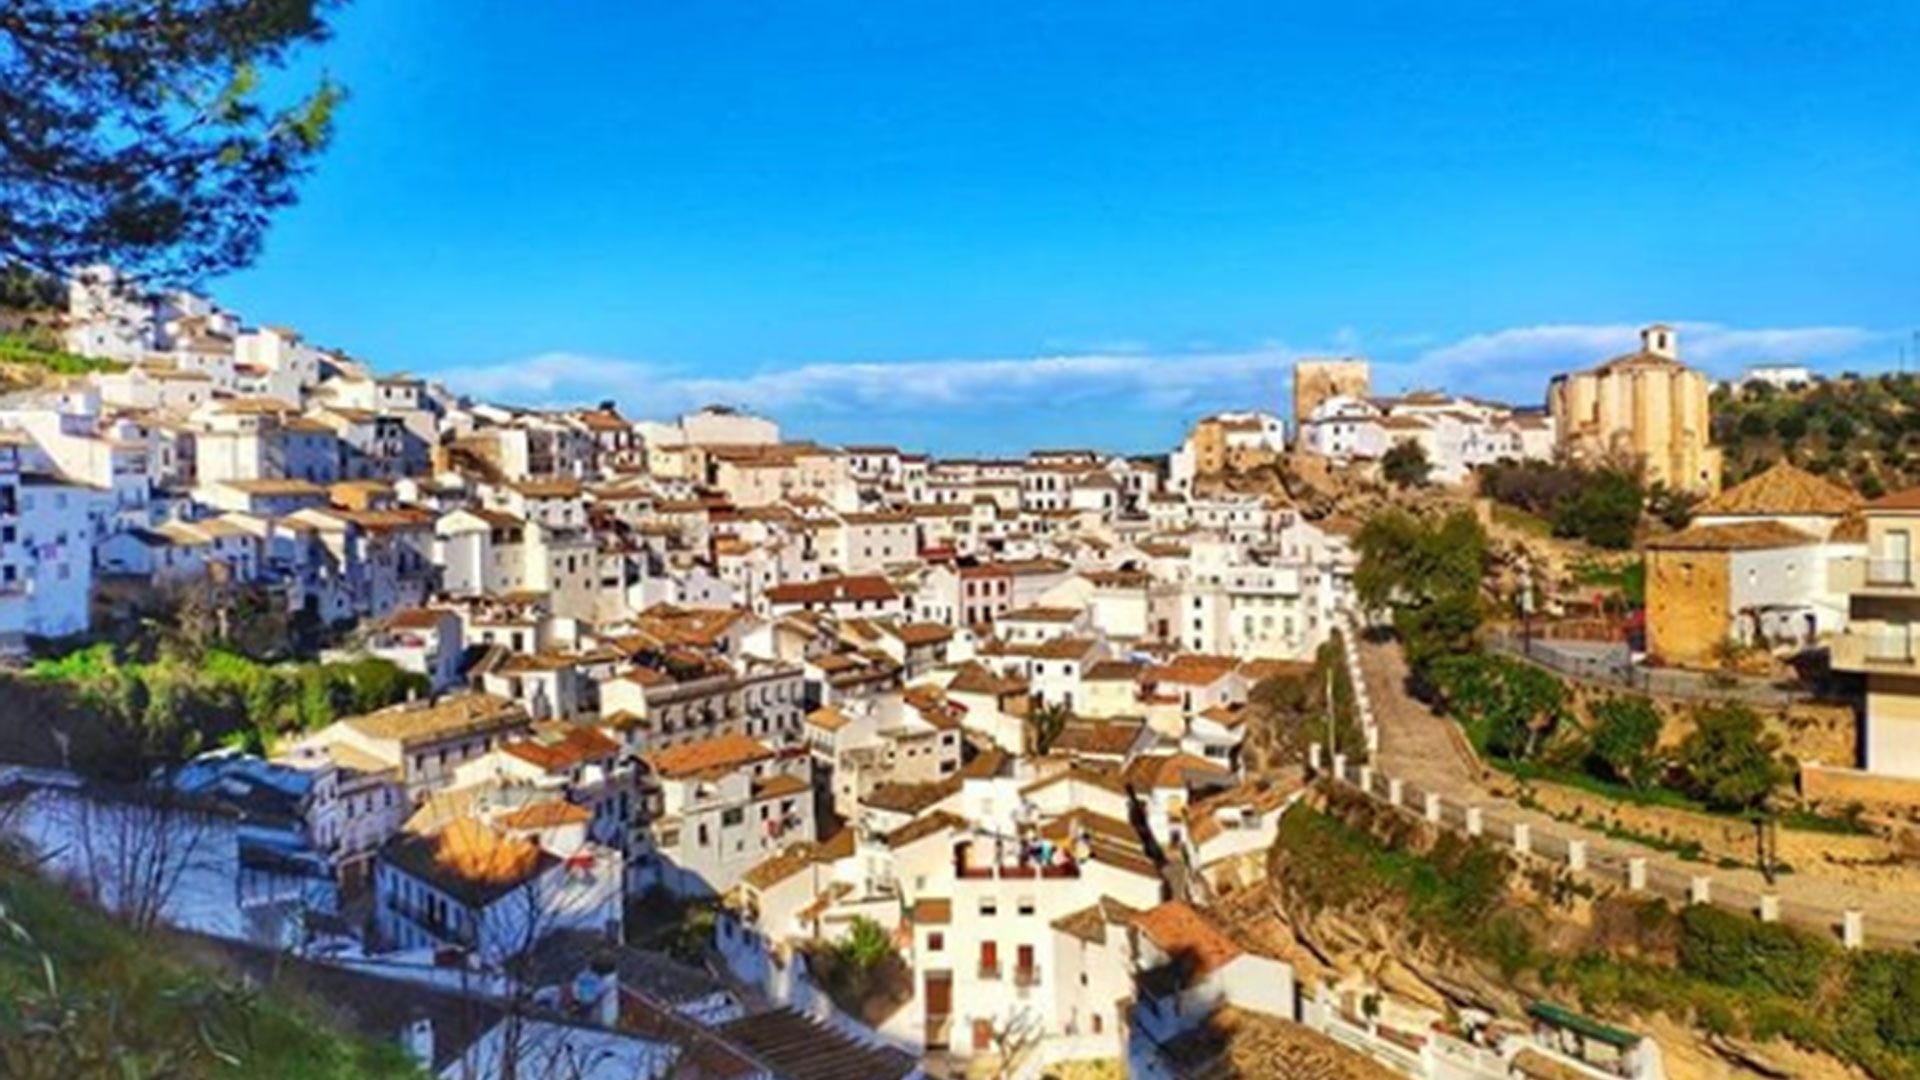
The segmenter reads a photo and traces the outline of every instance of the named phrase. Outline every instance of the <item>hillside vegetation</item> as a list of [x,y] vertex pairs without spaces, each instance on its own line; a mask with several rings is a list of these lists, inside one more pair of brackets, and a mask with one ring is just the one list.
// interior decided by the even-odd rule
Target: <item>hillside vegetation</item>
[[1715,390],[1712,401],[1713,434],[1725,457],[1724,481],[1728,486],[1746,480],[1782,458],[1870,497],[1920,484],[1920,377],[1903,373],[1886,373],[1874,376],[1845,375],[1782,391],[1763,384]]
[[85,1080],[89,1078],[275,1078],[313,1080],[420,1076],[398,1045],[369,1042],[328,1027],[307,1001],[245,989],[230,978],[190,962],[184,945],[165,936],[135,935],[62,890],[0,857],[0,1076],[25,1080]]

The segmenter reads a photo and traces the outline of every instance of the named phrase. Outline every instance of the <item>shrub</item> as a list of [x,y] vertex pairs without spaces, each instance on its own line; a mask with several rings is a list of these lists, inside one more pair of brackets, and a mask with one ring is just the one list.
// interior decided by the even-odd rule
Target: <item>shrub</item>
[[1657,775],[1659,764],[1655,752],[1663,726],[1659,712],[1646,697],[1608,697],[1594,704],[1590,711],[1593,724],[1587,743],[1589,768],[1606,778],[1625,783],[1637,789],[1645,787]]

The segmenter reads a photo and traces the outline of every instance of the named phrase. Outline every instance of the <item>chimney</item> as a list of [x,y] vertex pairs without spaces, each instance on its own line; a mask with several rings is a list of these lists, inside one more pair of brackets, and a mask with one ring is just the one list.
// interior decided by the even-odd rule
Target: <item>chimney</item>
[[402,1033],[402,1043],[409,1056],[426,1071],[432,1073],[435,1053],[435,1040],[433,1020],[423,1012],[417,1010]]
[[1665,359],[1678,360],[1677,334],[1671,326],[1664,324],[1654,324],[1644,328],[1640,331],[1642,351]]

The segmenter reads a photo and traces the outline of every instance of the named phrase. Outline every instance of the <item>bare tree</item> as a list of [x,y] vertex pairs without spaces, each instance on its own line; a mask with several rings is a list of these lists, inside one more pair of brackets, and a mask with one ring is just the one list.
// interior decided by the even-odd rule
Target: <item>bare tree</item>
[[156,927],[178,898],[183,884],[196,871],[216,869],[221,820],[212,810],[181,798],[169,782],[124,789],[99,787],[61,793],[67,804],[67,839],[72,853],[64,859],[54,855],[95,902],[124,921],[138,933]]
[[1039,1017],[1030,1007],[1017,1006],[992,1023],[989,1030],[989,1040],[997,1059],[996,1080],[1013,1080],[1044,1038]]

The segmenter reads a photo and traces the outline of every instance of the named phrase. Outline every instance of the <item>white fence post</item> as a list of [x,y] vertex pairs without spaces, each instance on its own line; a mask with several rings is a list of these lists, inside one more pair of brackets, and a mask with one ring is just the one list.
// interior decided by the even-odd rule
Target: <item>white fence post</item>
[[1864,922],[1864,913],[1858,909],[1848,909],[1843,913],[1842,928],[1842,942],[1844,947],[1850,950],[1858,950],[1865,945]]
[[1474,806],[1466,808],[1465,817],[1466,832],[1470,836],[1477,837],[1483,834],[1483,818],[1481,808]]
[[1531,853],[1531,834],[1530,825],[1523,823],[1516,823],[1512,828],[1512,844],[1515,851],[1523,855]]
[[1573,871],[1580,872],[1587,870],[1587,841],[1578,839],[1568,840],[1567,853],[1568,868]]
[[1691,878],[1689,892],[1689,903],[1697,905],[1703,905],[1711,903],[1711,877],[1706,875],[1696,875]]
[[1424,797],[1424,816],[1428,822],[1437,825],[1442,822],[1442,809],[1441,798],[1437,793],[1427,792]]
[[1780,916],[1780,897],[1776,894],[1768,893],[1761,895],[1759,901],[1758,916],[1761,921],[1767,923],[1779,922]]
[[1647,860],[1643,857],[1632,857],[1627,860],[1627,884],[1629,889],[1633,891],[1645,891],[1647,887]]

